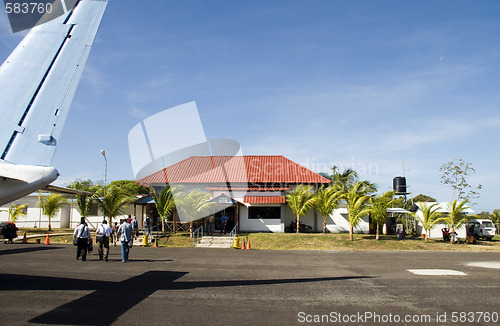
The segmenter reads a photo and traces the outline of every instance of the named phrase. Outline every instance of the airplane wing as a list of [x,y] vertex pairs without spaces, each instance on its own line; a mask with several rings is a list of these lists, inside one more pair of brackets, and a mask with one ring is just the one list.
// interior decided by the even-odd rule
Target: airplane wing
[[63,187],[62,187],[51,185],[49,185],[42,189],[43,192],[47,192],[56,193],[60,194],[73,196],[78,195],[84,195],[91,196],[95,194],[90,192]]
[[0,68],[0,153],[0,163],[7,163],[42,166],[50,166],[72,101],[108,2],[107,0],[80,0],[73,9],[65,15],[33,28],[3,64]]

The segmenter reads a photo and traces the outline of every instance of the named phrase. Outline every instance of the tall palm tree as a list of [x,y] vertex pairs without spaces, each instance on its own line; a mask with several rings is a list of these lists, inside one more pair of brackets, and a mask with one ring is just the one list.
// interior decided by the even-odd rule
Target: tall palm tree
[[420,223],[425,231],[425,241],[429,241],[429,235],[430,231],[434,226],[437,223],[441,221],[440,216],[442,215],[438,212],[439,206],[438,202],[431,205],[428,205],[420,201],[420,207],[422,214],[422,216],[415,214],[417,213],[411,213]]
[[110,226],[112,223],[112,218],[122,215],[124,210],[127,205],[133,202],[135,198],[130,195],[119,187],[117,186],[112,186],[107,189],[105,195],[101,198],[94,196],[94,197],[98,202],[99,206],[102,210],[104,216],[109,218]]
[[199,189],[194,189],[188,193],[185,193],[177,197],[176,198],[176,205],[177,209],[181,211],[189,221],[190,225],[190,236],[193,237],[193,221],[197,220],[204,217],[208,215],[216,203],[209,201],[211,195]]
[[347,203],[348,211],[349,233],[349,237],[352,242],[353,240],[353,233],[354,229],[359,223],[362,217],[368,214],[369,212],[368,206],[370,198],[370,194],[376,191],[374,184],[372,184],[366,181],[357,181],[346,192],[338,185],[339,190],[339,197],[344,199]]
[[445,222],[450,230],[450,243],[453,243],[453,235],[456,229],[460,228],[468,219],[468,217],[465,211],[468,207],[466,206],[467,200],[460,202],[456,200],[448,204],[448,213],[443,217],[440,220]]
[[11,203],[9,206],[8,212],[9,214],[9,218],[12,223],[16,223],[17,219],[22,216],[26,216],[26,213],[23,212],[24,208],[25,208],[29,205],[25,204],[19,205],[15,205]]
[[299,233],[300,225],[300,217],[305,215],[309,209],[313,206],[316,200],[315,194],[311,192],[313,187],[309,185],[300,184],[292,191],[286,195],[286,201],[289,206],[297,218],[296,233]]
[[322,214],[323,218],[323,233],[326,233],[326,219],[338,206],[339,201],[338,198],[338,193],[335,188],[331,186],[326,188],[322,185],[318,190],[315,202],[314,207],[316,211]]
[[347,193],[350,188],[358,181],[359,177],[356,171],[349,169],[344,170],[342,173],[337,170],[337,167],[334,167],[333,169],[332,167],[333,173],[329,178],[334,186],[338,187],[339,190],[345,193]]
[[394,191],[388,191],[383,194],[379,196],[370,197],[370,206],[368,209],[371,218],[376,224],[376,240],[379,240],[380,235],[379,229],[381,224],[385,223],[387,216],[387,209],[392,207],[395,201],[393,197],[394,195]]
[[62,209],[65,205],[69,203],[67,199],[60,194],[56,194],[52,193],[45,197],[40,196],[37,205],[37,207],[41,208],[43,215],[48,215],[48,231],[51,231],[51,220],[54,215]]
[[[172,214],[175,208],[175,204],[173,192],[172,188],[167,184],[166,186],[162,188],[160,192],[156,191],[155,188],[151,188],[150,192],[155,202],[156,207],[159,215],[164,225],[166,221],[166,218]],[[166,232],[166,229],[163,230]]]
[[[93,203],[95,202],[95,197],[91,195],[77,195],[76,200],[79,212],[82,217],[88,217]],[[98,184],[94,184],[91,180],[87,180],[83,181],[81,180],[77,180],[68,186],[68,188],[84,191],[91,193],[96,193],[102,186]]]

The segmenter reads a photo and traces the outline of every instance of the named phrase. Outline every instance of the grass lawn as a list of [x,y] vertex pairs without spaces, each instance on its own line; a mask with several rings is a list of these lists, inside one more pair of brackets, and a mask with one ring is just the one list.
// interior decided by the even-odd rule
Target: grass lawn
[[478,245],[464,244],[452,244],[430,239],[428,243],[422,238],[411,238],[404,240],[397,240],[395,235],[381,235],[379,241],[375,240],[375,235],[367,234],[354,234],[354,241],[349,241],[349,234],[301,234],[279,233],[251,233],[249,234],[240,234],[240,237],[250,237],[251,249],[288,250],[439,250],[462,251],[495,251],[500,252],[500,236],[498,235],[491,241],[480,241]]
[[[273,233],[242,233],[238,236],[245,239],[250,237],[251,249],[270,250],[434,250],[457,251],[489,251],[500,252],[500,235],[496,235],[492,241],[481,241],[476,245],[461,243],[463,244],[452,244],[432,239],[427,242],[422,238],[409,238],[405,240],[397,240],[395,235],[381,235],[379,241],[375,240],[375,235],[367,234],[354,234],[354,241],[349,241],[349,234],[321,234],[315,233],[311,234]],[[158,243],[159,247],[192,247],[192,240],[187,232],[173,234],[161,235]],[[21,238],[25,232],[29,235],[41,235],[40,239],[44,244],[47,229],[33,229],[21,229],[17,232]],[[55,243],[72,244],[72,235],[67,235],[63,236],[50,236],[50,242]],[[49,234],[66,233],[73,233],[73,229],[54,229]],[[35,242],[35,239],[29,239],[29,242]]]

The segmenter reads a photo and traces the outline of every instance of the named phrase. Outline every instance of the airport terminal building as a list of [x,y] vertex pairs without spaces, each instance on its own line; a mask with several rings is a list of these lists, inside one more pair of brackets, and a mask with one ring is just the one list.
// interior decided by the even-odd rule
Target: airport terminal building
[[[199,189],[208,193],[219,209],[215,216],[217,230],[222,213],[231,218],[238,224],[240,232],[284,232],[286,226],[295,221],[296,217],[287,204],[285,196],[299,184],[310,184],[315,191],[322,185],[328,185],[331,181],[283,156],[260,155],[262,156],[193,156],[147,176],[137,181],[141,185],[150,186],[159,190],[167,184],[173,185],[181,184],[186,192],[195,189]],[[348,231],[347,212],[346,207],[339,207],[327,220],[327,228],[329,232],[344,232]],[[322,217],[312,209],[299,221],[312,227],[313,231],[322,231]],[[361,222],[355,231],[366,233],[370,227],[367,219]]]

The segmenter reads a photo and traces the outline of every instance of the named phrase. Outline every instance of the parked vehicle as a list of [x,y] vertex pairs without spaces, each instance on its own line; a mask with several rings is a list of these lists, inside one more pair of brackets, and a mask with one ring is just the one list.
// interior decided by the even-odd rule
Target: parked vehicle
[[[294,233],[296,232],[296,228],[297,222],[298,221],[294,220],[286,227],[285,228],[285,232],[290,233]],[[310,226],[299,222],[299,232],[304,233],[311,233],[312,231],[312,227]]]
[[487,240],[492,240],[496,233],[496,229],[492,221],[487,219],[476,219],[467,221],[467,230],[469,236],[473,236],[477,239],[483,238]]
[[17,231],[18,229],[14,223],[10,222],[1,222],[0,225],[0,232],[4,239],[4,243],[5,242],[13,243],[12,242],[13,239],[17,238]]

